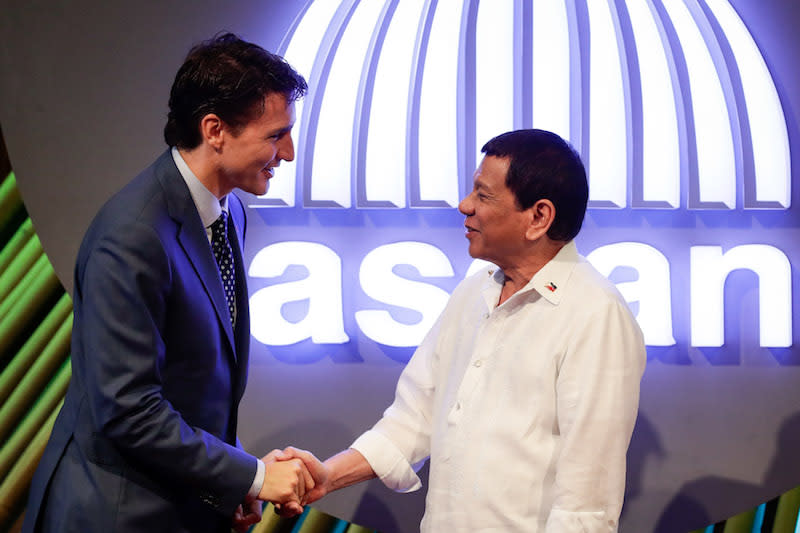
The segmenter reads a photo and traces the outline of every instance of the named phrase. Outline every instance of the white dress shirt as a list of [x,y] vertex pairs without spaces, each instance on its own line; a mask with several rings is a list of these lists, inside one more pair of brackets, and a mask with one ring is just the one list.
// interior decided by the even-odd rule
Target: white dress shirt
[[626,453],[638,410],[639,386],[646,359],[643,336],[627,305],[614,286],[586,261],[570,241],[523,288],[498,307],[504,274],[491,266],[459,283],[438,321],[420,345],[400,377],[394,401],[374,427],[356,440],[352,447],[362,453],[383,483],[397,491],[413,491],[421,486],[416,470],[430,456],[429,486],[421,532],[540,532],[555,533],[616,531],[624,493]]
[[185,162],[177,148],[171,147],[171,153],[172,157],[177,167],[189,190],[190,194],[197,209],[206,232],[209,243],[211,243],[212,233],[211,226],[219,217],[223,210],[228,211],[228,200],[227,195],[220,200],[210,191],[206,187],[197,177]]
[[[190,194],[197,209],[206,232],[207,238],[211,245],[212,233],[211,226],[219,217],[223,210],[228,212],[228,199],[227,195],[219,199],[205,187],[185,162],[176,147],[171,147],[171,154],[174,161],[189,190]],[[254,480],[248,493],[248,499],[256,498],[262,487],[265,474],[265,466],[260,459],[257,464],[257,469]]]

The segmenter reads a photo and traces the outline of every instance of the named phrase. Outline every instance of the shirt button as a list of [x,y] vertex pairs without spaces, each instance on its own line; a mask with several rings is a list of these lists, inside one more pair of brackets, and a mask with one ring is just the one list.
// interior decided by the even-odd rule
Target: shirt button
[[477,360],[472,364],[477,368],[482,366],[482,362],[481,360]]

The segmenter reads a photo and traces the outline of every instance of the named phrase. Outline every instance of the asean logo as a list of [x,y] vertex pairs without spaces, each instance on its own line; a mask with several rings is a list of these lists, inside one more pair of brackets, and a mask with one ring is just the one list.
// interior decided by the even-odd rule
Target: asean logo
[[[786,122],[776,87],[753,37],[727,0],[630,0],[623,2],[584,0],[496,0],[490,1],[418,0],[316,0],[299,12],[279,52],[309,80],[309,97],[297,104],[296,161],[282,166],[267,195],[250,201],[250,208],[361,210],[376,212],[453,208],[469,189],[482,144],[498,133],[521,127],[549,129],[568,139],[583,156],[590,182],[590,213],[594,210],[652,210],[758,212],[789,209],[791,194],[790,152]],[[723,341],[719,324],[710,324],[723,313],[720,292],[729,271],[742,268],[756,271],[761,284],[761,346],[791,346],[791,265],[782,249],[764,244],[747,243],[724,252],[719,246],[692,246],[690,308],[692,316],[691,343],[695,346],[720,346]],[[639,284],[618,285],[628,300],[638,300],[638,319],[650,345],[672,345],[668,260],[656,246],[622,240],[586,255],[606,275],[624,263],[640,271]],[[370,265],[397,265],[412,252],[422,254],[436,276],[454,275],[431,244],[420,243],[412,231],[363,259]],[[397,345],[414,345],[441,309],[447,296],[432,290],[418,296],[430,303],[416,306],[422,316]],[[303,263],[313,256],[335,270],[337,253],[317,242],[273,243]],[[286,344],[313,337],[314,321],[299,318],[293,335],[253,334],[265,344]],[[258,253],[250,266],[251,279],[278,275]],[[319,342],[342,343],[349,339],[340,320],[335,334],[318,335]],[[253,294],[254,329],[268,300]],[[361,268],[361,285],[385,285],[388,275],[377,281]],[[279,308],[267,312],[270,321],[281,320]],[[373,299],[389,303],[397,290]],[[330,309],[341,305],[334,294]],[[373,340],[386,342],[380,333]]]

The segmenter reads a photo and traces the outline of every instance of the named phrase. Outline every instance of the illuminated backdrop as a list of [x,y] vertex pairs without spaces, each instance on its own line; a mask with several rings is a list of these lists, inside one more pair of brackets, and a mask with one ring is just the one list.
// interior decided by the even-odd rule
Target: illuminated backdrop
[[[297,107],[297,161],[283,167],[267,196],[247,200],[257,218],[266,222],[249,266],[255,352],[270,360],[299,365],[304,378],[314,373],[307,365],[356,380],[380,378],[352,368],[382,368],[388,360],[404,363],[439,313],[454,285],[475,267],[465,252],[462,217],[453,209],[468,190],[485,140],[513,128],[537,127],[554,131],[571,141],[585,160],[590,181],[590,208],[578,248],[619,287],[636,314],[648,343],[649,365],[644,382],[642,413],[633,446],[624,531],[699,527],[746,509],[800,483],[797,473],[775,477],[768,466],[742,469],[742,457],[753,452],[753,443],[735,436],[756,430],[749,420],[764,415],[793,435],[800,435],[791,401],[766,416],[758,411],[775,408],[769,395],[789,376],[796,380],[800,359],[794,352],[792,256],[796,254],[791,207],[791,160],[787,124],[779,93],[753,37],[733,7],[725,1],[533,1],[453,2],[311,1],[298,14],[278,50],[309,79],[310,96]],[[368,401],[371,395],[355,389],[352,400]],[[767,444],[761,462],[775,461]]]
[[[783,110],[770,74],[749,32],[731,6],[724,1],[691,2],[669,1],[657,7],[645,0],[622,3],[538,1],[448,2],[366,0],[310,2],[280,50],[310,81],[310,98],[297,106],[297,161],[284,167],[267,196],[250,202],[250,207],[288,207],[372,210],[372,218],[383,216],[380,210],[454,208],[469,189],[483,142],[504,131],[524,127],[549,128],[571,141],[586,160],[590,182],[590,208],[650,210],[725,210],[726,220],[752,209],[784,210],[790,206],[791,188],[789,143]],[[305,280],[259,289],[252,296],[254,338],[267,345],[288,345],[310,338],[318,344],[349,342],[342,320],[341,255],[319,242],[294,241],[263,248],[248,270],[252,278],[275,278],[292,265],[307,265]],[[703,347],[724,345],[723,284],[731,270],[748,269],[758,274],[760,347],[791,346],[791,265],[781,248],[757,242],[727,249],[703,243],[690,248],[689,287],[690,345]],[[445,291],[391,273],[397,265],[413,265],[424,278],[453,277],[454,271],[442,249],[409,231],[381,237],[395,240],[368,252],[357,273],[362,290],[374,300],[420,313],[408,323],[392,319],[386,311],[354,310],[359,331],[375,342],[392,346],[415,346],[446,303]],[[638,302],[638,318],[649,346],[674,346],[670,292],[670,263],[663,250],[674,240],[668,232],[641,242],[616,242],[597,248],[588,256],[606,276],[623,266],[634,267],[639,279],[619,284],[630,302]],[[284,307],[286,303],[308,298],[308,306],[300,314]],[[626,238],[624,229],[614,237]]]

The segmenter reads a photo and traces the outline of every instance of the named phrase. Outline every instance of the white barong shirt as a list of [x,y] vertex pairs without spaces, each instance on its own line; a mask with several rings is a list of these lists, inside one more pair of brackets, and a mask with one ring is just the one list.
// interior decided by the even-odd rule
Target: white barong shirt
[[641,331],[620,293],[580,255],[571,241],[527,283],[526,287],[498,306],[504,274],[491,266],[459,283],[433,329],[428,333],[399,378],[395,400],[375,426],[351,445],[365,457],[377,475],[390,488],[407,493],[422,486],[415,471],[430,456],[429,488],[421,528],[422,533],[461,532],[588,533],[616,531],[623,500],[627,450],[638,410],[639,386],[647,357]]

